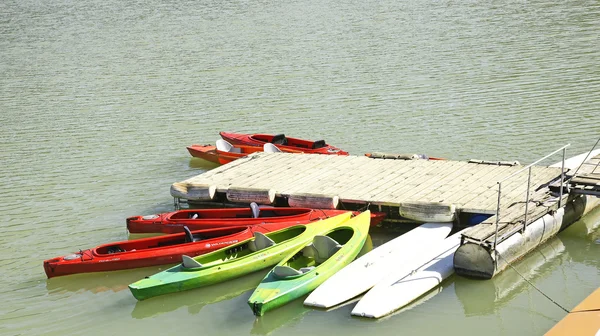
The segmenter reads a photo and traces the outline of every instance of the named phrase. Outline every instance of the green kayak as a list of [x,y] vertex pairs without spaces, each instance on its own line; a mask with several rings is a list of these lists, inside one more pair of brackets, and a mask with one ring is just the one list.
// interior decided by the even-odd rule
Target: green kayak
[[247,301],[256,316],[262,316],[265,312],[285,304],[310,292],[335,273],[353,261],[363,246],[368,235],[370,216],[369,210],[349,220],[314,237],[311,243],[300,247],[291,252],[268,273]]
[[142,300],[164,294],[196,288],[221,282],[275,265],[297,247],[306,245],[316,235],[333,227],[337,227],[351,217],[351,213],[349,212],[331,218],[305,225],[298,225],[265,234],[256,231],[254,237],[215,251],[193,258],[183,256],[183,263],[128,285],[135,299]]

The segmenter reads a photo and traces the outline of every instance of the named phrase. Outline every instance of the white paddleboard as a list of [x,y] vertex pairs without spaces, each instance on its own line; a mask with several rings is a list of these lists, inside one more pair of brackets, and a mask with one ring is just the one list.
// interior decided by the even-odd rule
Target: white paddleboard
[[445,239],[452,229],[452,223],[426,223],[370,251],[336,273],[322,284],[308,296],[304,302],[305,305],[323,308],[328,308],[338,305],[359,295],[368,290],[399,266],[406,264],[414,265],[416,260],[419,266],[430,260],[421,258],[422,252],[426,251],[439,244]]
[[445,239],[442,244],[428,252],[429,262],[413,268],[414,272],[404,267],[399,268],[373,287],[370,291],[365,294],[352,311],[352,315],[374,318],[379,318],[395,311],[407,305],[437,286],[454,272],[453,263],[453,259],[454,253],[460,245],[461,231]]

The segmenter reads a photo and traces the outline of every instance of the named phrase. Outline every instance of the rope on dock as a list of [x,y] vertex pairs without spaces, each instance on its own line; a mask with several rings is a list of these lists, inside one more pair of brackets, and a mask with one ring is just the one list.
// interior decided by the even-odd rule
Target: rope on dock
[[514,267],[498,252],[496,250],[496,254],[504,260],[507,264],[509,266],[524,280],[535,289],[550,301],[563,310],[567,313],[570,311],[566,309],[558,303],[543,292],[527,279]]

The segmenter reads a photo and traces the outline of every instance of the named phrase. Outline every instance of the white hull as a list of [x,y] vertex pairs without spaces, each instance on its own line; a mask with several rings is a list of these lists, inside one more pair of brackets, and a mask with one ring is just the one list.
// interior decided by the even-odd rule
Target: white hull
[[338,305],[359,295],[368,290],[390,273],[399,267],[410,270],[421,265],[432,258],[424,259],[420,257],[426,251],[439,244],[451,231],[452,223],[426,223],[376,248],[357,259],[327,280],[308,296],[304,302],[305,305],[323,308],[328,308]]
[[444,240],[443,244],[427,253],[430,261],[417,267],[413,271],[403,268],[397,270],[375,285],[370,291],[365,294],[352,311],[352,315],[374,318],[379,318],[395,311],[409,304],[429,291],[437,286],[454,272],[453,265],[453,259],[454,253],[460,244],[461,231]]

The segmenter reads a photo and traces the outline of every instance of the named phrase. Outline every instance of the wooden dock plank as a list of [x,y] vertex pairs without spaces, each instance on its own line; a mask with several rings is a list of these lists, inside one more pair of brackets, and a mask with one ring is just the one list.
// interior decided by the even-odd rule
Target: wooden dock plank
[[245,170],[237,168],[245,162],[245,160],[236,160],[228,164],[215,168],[204,173],[190,178],[183,181],[180,183],[185,183],[200,184],[213,182],[214,180],[227,178],[236,174],[236,170],[237,171]]
[[[252,181],[251,180],[262,175],[265,164],[272,164],[272,162],[277,162],[277,159],[280,159],[279,154],[272,154],[258,153],[241,158],[215,169],[209,172],[216,172],[216,175],[208,175],[208,179],[212,181],[218,181],[217,186],[217,190],[221,192],[226,191],[231,185],[238,186],[246,184],[240,182]],[[234,165],[232,170],[226,168],[230,165]],[[221,167],[223,169],[221,174]]]
[[473,171],[468,163],[458,161],[452,164],[443,164],[439,166],[437,171],[430,171],[424,179],[410,191],[398,195],[396,196],[412,200],[417,200],[421,202],[440,202],[449,203],[442,199],[438,196],[452,187],[449,183],[458,178],[459,176],[470,175]]
[[423,161],[421,162],[410,164],[411,169],[405,172],[391,183],[389,188],[383,188],[372,197],[376,199],[381,199],[388,203],[401,203],[396,201],[398,199],[397,195],[411,191],[413,187],[423,182],[424,177],[429,171],[439,170],[439,166],[434,163],[440,161]]
[[369,163],[374,166],[367,171],[361,171],[360,167],[356,167],[349,175],[348,180],[345,179],[343,175],[339,174],[335,180],[331,184],[327,186],[328,190],[333,189],[343,189],[343,193],[342,197],[346,197],[353,194],[356,189],[365,188],[363,183],[369,184],[369,188],[373,188],[373,184],[380,183],[386,178],[389,178],[395,174],[393,171],[389,171],[391,166],[389,160],[378,160],[378,162]]
[[493,165],[484,165],[469,163],[472,165],[471,170],[475,173],[464,176],[467,178],[459,179],[459,183],[455,185],[453,191],[448,191],[444,190],[439,193],[447,203],[455,204],[458,208],[465,209],[477,209],[477,212],[488,213],[489,209],[477,207],[477,204],[468,204],[467,201],[473,199],[477,200],[481,199],[482,194],[489,195],[489,190],[494,187],[497,176],[504,176],[508,167]]
[[[360,185],[346,192],[345,195],[352,196],[358,199],[357,195],[371,201],[377,201],[377,194],[384,193],[388,189],[398,188],[398,184],[404,182],[409,171],[418,171],[420,166],[419,164],[406,164],[397,169],[393,169],[387,175],[385,170],[368,181],[369,182],[367,186]],[[389,167],[387,171],[390,171]]]
[[[527,174],[521,178],[517,178],[506,185],[503,185],[502,196],[501,202],[508,202],[508,204],[516,202],[525,202],[527,191]],[[550,181],[560,175],[560,169],[554,172],[546,170],[541,170],[536,168],[532,170],[530,194],[533,193],[536,188],[542,184]],[[482,207],[488,208],[492,206],[495,207],[497,202],[489,199],[480,203]],[[545,191],[549,190],[546,186]]]
[[378,199],[380,194],[386,194],[393,190],[405,187],[406,180],[422,172],[423,167],[430,166],[428,161],[422,160],[413,160],[409,161],[405,161],[401,166],[396,162],[392,165],[400,167],[399,171],[395,172],[394,175],[388,177],[382,176],[377,176],[377,180],[374,181],[367,176],[360,182],[350,189],[344,192],[344,197],[358,199],[362,199],[366,197],[372,200]]
[[[374,175],[383,174],[387,171],[389,172],[389,168],[383,162],[378,164],[370,162],[369,160],[373,160],[366,157],[355,157],[354,159],[346,160],[347,162],[337,166],[335,173],[322,183],[321,188],[324,194],[338,194],[342,190],[345,192],[355,186],[355,180],[361,180],[370,174]],[[361,167],[368,163],[370,165],[369,171],[362,170]],[[345,174],[346,170],[349,172]]]
[[510,174],[512,170],[511,167],[492,165],[486,165],[472,164],[480,170],[468,179],[462,181],[460,188],[464,190],[469,190],[469,193],[463,194],[451,195],[447,196],[450,201],[456,204],[465,204],[474,197],[478,197],[480,194],[489,189],[495,188],[498,180]]
[[[262,168],[265,164],[269,165],[277,162],[279,158],[276,156],[279,156],[274,154],[272,155],[264,156],[260,162],[255,159],[249,158],[244,158],[244,169],[240,169],[237,174],[232,174],[226,177],[225,176],[219,181],[222,182],[216,186],[219,191],[224,191],[231,186],[236,187],[244,187],[251,188],[253,182],[264,173]],[[236,162],[242,160],[241,158],[233,162]]]
[[[314,178],[314,171],[318,171],[317,167],[327,166],[327,160],[333,160],[333,157],[325,157],[316,159],[308,156],[317,154],[304,154],[303,157],[294,159],[288,154],[283,153],[278,155],[281,157],[282,162],[271,162],[269,165],[261,166],[261,178],[255,178],[254,185],[265,185],[272,184],[277,193],[284,193],[293,184],[298,180],[304,178]],[[306,174],[298,174],[298,170],[303,170]],[[285,160],[290,163],[286,165]]]
[[278,193],[282,192],[282,184],[286,189],[288,184],[295,179],[302,178],[303,175],[296,174],[299,169],[312,169],[313,166],[318,166],[323,165],[323,160],[332,159],[331,157],[311,157],[317,154],[300,154],[276,153],[277,159],[267,160],[257,167],[257,174],[246,177],[246,179],[239,179],[235,182],[242,185],[249,183],[253,187],[263,187],[270,185]]
[[[365,199],[370,200],[370,196],[367,194],[377,191],[381,188],[393,187],[393,183],[392,180],[400,176],[398,170],[392,171],[388,174],[384,173],[387,168],[389,172],[390,167],[393,167],[391,160],[384,162],[383,160],[377,164],[380,165],[380,169],[374,173],[372,178],[368,176],[361,176],[354,174],[353,178],[359,180],[344,189],[340,196],[347,200],[358,199]],[[398,169],[404,172],[414,168],[410,164],[406,164]]]
[[402,188],[397,189],[389,194],[393,197],[397,197],[412,201],[414,198],[410,196],[426,189],[429,190],[435,190],[438,185],[437,181],[444,175],[454,169],[455,164],[451,163],[447,164],[440,164],[439,161],[432,161],[429,167],[424,168],[417,172],[417,174],[407,179],[405,183],[402,184]]
[[[294,179],[294,182],[288,183],[288,187],[283,190],[284,194],[304,193],[326,194],[322,185],[331,179],[340,174],[340,161],[337,157],[330,160],[323,160],[317,165],[307,165],[300,168],[303,173],[300,178]],[[356,157],[349,160],[343,160],[341,164],[344,165],[353,165]]]
[[[497,182],[502,180],[514,172],[519,170],[517,169],[506,174],[497,175],[487,181],[494,182],[493,184],[489,184],[489,188],[484,188],[480,186],[473,190],[473,194],[460,200],[462,206],[469,208],[494,209],[495,211],[497,200],[497,191],[498,189]],[[525,199],[525,194],[527,186],[527,172],[524,172],[524,175],[518,175],[502,183],[502,194],[501,203],[504,204],[506,202],[510,203]],[[539,170],[533,168],[531,185],[537,187],[541,184],[540,180],[544,177],[540,177]],[[485,197],[481,194],[487,193],[487,189],[494,189],[495,199],[492,197]],[[524,186],[524,189],[517,189],[517,186]],[[519,197],[519,193],[522,193],[523,197]]]

